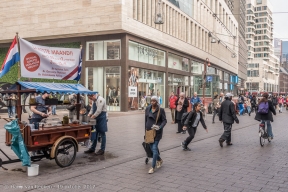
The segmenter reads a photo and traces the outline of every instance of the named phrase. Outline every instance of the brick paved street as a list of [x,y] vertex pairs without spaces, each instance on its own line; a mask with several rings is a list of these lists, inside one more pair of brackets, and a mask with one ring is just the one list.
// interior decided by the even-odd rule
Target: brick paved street
[[[107,135],[107,148],[106,155],[100,158],[93,155],[84,155],[83,151],[87,149],[83,146],[78,153],[75,161],[70,167],[62,169],[57,166],[54,160],[43,160],[36,163],[40,165],[40,175],[36,177],[27,177],[27,174],[16,170],[21,168],[21,163],[7,165],[8,171],[0,170],[0,191],[178,191],[191,191],[195,192],[214,191],[288,191],[288,158],[287,147],[288,132],[286,123],[287,113],[285,112],[275,117],[275,122],[272,124],[275,138],[272,142],[261,147],[259,143],[258,130],[258,122],[248,116],[239,117],[241,124],[233,126],[232,138],[233,146],[220,148],[218,142],[219,137],[223,130],[221,123],[211,124],[211,115],[207,119],[209,134],[205,132],[200,124],[195,139],[190,145],[191,151],[183,151],[180,146],[180,142],[188,135],[176,134],[177,125],[170,124],[171,120],[170,113],[167,112],[168,123],[165,129],[163,138],[159,145],[161,156],[164,161],[163,167],[150,176],[147,172],[151,165],[151,160],[147,166],[144,162],[145,154],[141,144],[144,132],[143,124],[144,120],[143,113],[139,112],[111,114],[109,121],[109,131]],[[4,146],[4,130],[0,129],[1,140],[0,147],[11,155],[14,153],[8,147]],[[5,122],[0,119],[2,128]],[[39,189],[32,189],[36,185]]]

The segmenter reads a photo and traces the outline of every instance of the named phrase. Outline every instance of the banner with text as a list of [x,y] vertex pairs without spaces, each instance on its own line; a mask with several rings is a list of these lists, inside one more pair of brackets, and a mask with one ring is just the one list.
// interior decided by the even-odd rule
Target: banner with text
[[51,79],[55,79],[72,80],[77,79],[80,60],[81,49],[51,47],[36,45],[29,42],[23,39],[19,39],[20,45],[21,77],[38,78]]

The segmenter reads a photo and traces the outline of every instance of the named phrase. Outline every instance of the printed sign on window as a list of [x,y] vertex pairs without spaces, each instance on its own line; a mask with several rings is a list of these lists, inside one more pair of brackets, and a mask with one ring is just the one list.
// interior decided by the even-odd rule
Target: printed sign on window
[[129,86],[128,89],[128,97],[137,97],[137,87],[135,87]]

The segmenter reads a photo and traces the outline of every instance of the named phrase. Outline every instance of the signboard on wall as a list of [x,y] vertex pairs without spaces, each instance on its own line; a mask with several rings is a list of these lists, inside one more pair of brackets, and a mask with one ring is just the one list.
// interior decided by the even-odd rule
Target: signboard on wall
[[128,89],[128,97],[137,97],[137,87],[129,86]]

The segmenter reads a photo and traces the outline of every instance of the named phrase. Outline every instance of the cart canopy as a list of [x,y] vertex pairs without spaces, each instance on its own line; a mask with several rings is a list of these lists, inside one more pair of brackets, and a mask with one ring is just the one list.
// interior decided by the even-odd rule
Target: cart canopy
[[95,94],[99,92],[91,91],[89,90],[82,85],[80,84],[59,83],[52,83],[34,82],[28,82],[18,81],[17,83],[21,85],[21,90],[34,90],[37,92],[42,92],[40,93],[46,92],[51,93],[70,94],[74,93],[78,94]]

